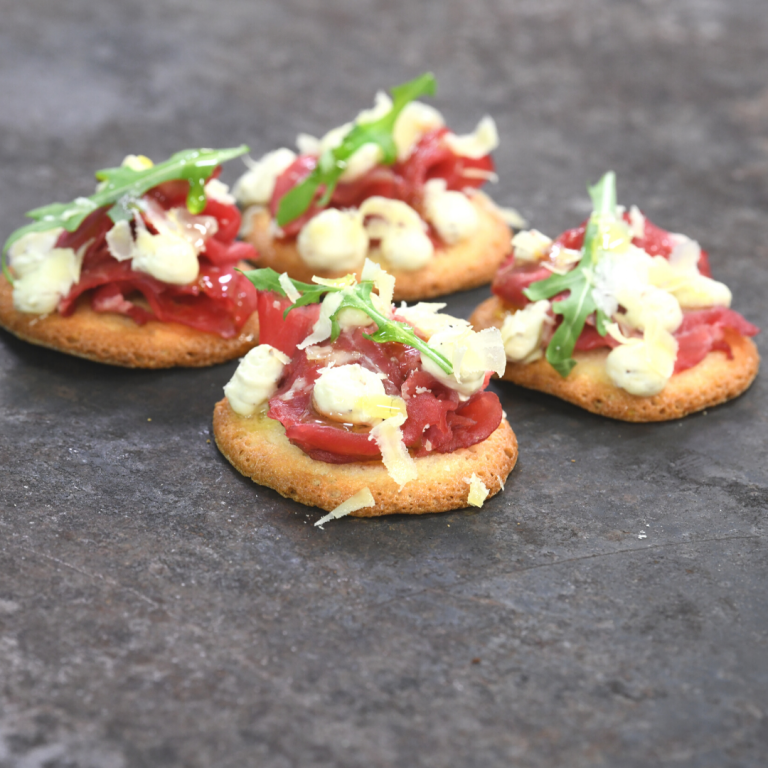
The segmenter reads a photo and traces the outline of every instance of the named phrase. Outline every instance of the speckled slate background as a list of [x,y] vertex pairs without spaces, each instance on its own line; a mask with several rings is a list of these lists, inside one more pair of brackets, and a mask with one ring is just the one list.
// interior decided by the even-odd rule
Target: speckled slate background
[[[643,426],[613,423],[536,393],[496,386],[520,442],[521,458],[504,492],[481,509],[411,519],[347,520],[315,530],[317,514],[237,476],[210,442],[210,412],[235,366],[150,373],[112,369],[32,347],[0,331],[0,767],[13,768],[404,766],[597,766],[756,767],[768,764],[768,599],[766,375],[737,401],[676,423]],[[374,91],[431,68],[439,77],[437,104],[457,131],[468,131],[485,112],[495,116],[502,138],[494,196],[552,235],[582,219],[588,210],[585,185],[610,167],[618,172],[620,201],[639,204],[656,223],[700,239],[747,319],[768,328],[768,8],[763,0],[483,0],[416,3],[398,0],[181,1],[0,0],[0,232],[4,239],[36,205],[89,192],[93,171],[138,151],[159,159],[182,147],[251,144],[254,156],[292,142],[297,131],[321,134],[370,104]],[[448,299],[452,312],[465,315],[488,294],[482,289]]]

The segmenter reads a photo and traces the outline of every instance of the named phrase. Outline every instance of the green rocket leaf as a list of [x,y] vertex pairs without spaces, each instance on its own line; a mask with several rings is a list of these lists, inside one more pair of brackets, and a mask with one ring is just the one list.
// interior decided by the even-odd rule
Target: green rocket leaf
[[382,164],[393,165],[397,158],[397,151],[393,136],[395,122],[405,106],[416,98],[426,95],[435,95],[436,81],[432,73],[425,73],[411,81],[394,87],[391,91],[393,102],[391,109],[382,117],[372,122],[356,123],[346,135],[340,145],[323,153],[309,176],[282,197],[279,204],[276,219],[278,226],[283,226],[301,216],[311,205],[321,186],[324,190],[317,204],[321,207],[327,206],[349,159],[365,144],[372,143],[380,147],[383,155]]
[[132,217],[129,207],[130,203],[157,185],[170,180],[187,180],[189,184],[187,206],[191,213],[198,214],[204,209],[206,202],[204,186],[218,165],[248,152],[248,147],[243,145],[232,149],[188,149],[176,153],[166,161],[141,170],[135,170],[124,166],[99,170],[95,175],[102,184],[92,196],[77,198],[69,203],[54,203],[29,211],[26,215],[35,221],[14,231],[4,243],[2,268],[7,280],[13,281],[5,263],[5,255],[12,244],[27,233],[51,230],[61,227],[70,232],[75,231],[90,213],[105,206],[111,206],[107,212],[114,222]]
[[[412,328],[407,324],[389,319],[376,308],[371,298],[371,293],[374,286],[373,281],[364,281],[350,285],[326,285],[308,284],[293,279],[289,280],[301,295],[286,311],[286,314],[297,307],[320,302],[326,293],[341,293],[342,297],[341,303],[331,317],[332,329],[332,340],[338,337],[339,332],[338,317],[341,311],[347,308],[361,310],[375,322],[378,330],[367,337],[377,342],[399,342],[417,349],[435,362],[448,374],[453,374],[453,366],[445,357],[417,336]],[[280,274],[270,268],[242,272],[258,290],[274,292],[285,298],[286,294],[280,282]]]
[[596,328],[603,337],[606,332],[606,314],[597,308],[593,295],[594,281],[594,269],[602,252],[614,246],[618,221],[616,213],[616,181],[614,172],[608,171],[598,183],[589,189],[593,204],[593,211],[586,228],[581,258],[576,267],[564,275],[555,274],[544,280],[533,283],[523,292],[532,301],[548,299],[565,291],[571,291],[566,298],[553,302],[552,308],[555,313],[562,315],[563,320],[547,346],[546,359],[563,377],[567,377],[576,364],[572,356],[575,345],[590,314],[596,312]]

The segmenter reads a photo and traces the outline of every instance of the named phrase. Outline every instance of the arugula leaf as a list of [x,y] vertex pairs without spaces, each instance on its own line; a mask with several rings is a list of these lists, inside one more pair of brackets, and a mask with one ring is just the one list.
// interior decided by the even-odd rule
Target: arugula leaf
[[436,81],[432,73],[424,73],[413,80],[391,88],[393,105],[387,114],[375,121],[355,124],[337,148],[326,150],[320,157],[317,164],[307,178],[287,192],[280,200],[276,218],[277,224],[281,227],[302,215],[311,205],[320,187],[325,187],[317,206],[324,207],[329,203],[338,182],[351,156],[365,144],[372,143],[380,147],[383,155],[382,164],[393,165],[397,158],[397,150],[393,136],[395,122],[405,106],[410,102],[423,95],[435,95]]
[[569,296],[552,304],[553,311],[563,316],[563,320],[547,346],[546,359],[563,377],[567,377],[576,364],[572,356],[575,345],[589,315],[596,312],[596,328],[603,337],[606,332],[606,314],[598,309],[593,297],[594,270],[602,251],[609,250],[615,243],[617,218],[616,213],[616,180],[614,172],[608,171],[597,184],[589,188],[594,208],[587,225],[582,250],[582,256],[576,267],[564,275],[555,274],[544,280],[533,283],[523,293],[532,301],[548,299],[566,290],[570,291]]
[[[448,374],[453,374],[453,367],[450,361],[417,336],[412,328],[407,324],[389,319],[374,306],[371,295],[374,285],[371,280],[353,284],[324,285],[308,284],[291,279],[291,283],[302,296],[286,309],[285,315],[296,307],[320,302],[325,293],[342,293],[341,303],[331,317],[332,328],[331,341],[335,340],[340,332],[337,316],[344,309],[355,309],[363,311],[376,323],[378,330],[367,337],[378,343],[391,342],[399,342],[415,348],[430,358]],[[273,292],[285,298],[286,294],[280,282],[280,274],[270,268],[265,268],[242,272],[258,290]]]
[[70,232],[74,232],[88,215],[99,208],[109,205],[108,215],[115,222],[133,217],[129,207],[132,201],[159,184],[171,180],[187,180],[189,184],[187,207],[191,213],[198,214],[204,209],[206,202],[204,186],[218,165],[248,152],[249,148],[244,145],[230,149],[187,149],[176,153],[166,161],[141,170],[136,170],[126,167],[109,168],[97,171],[95,175],[102,184],[96,193],[88,197],[80,197],[69,203],[54,203],[29,211],[26,215],[36,221],[14,231],[5,242],[2,253],[2,271],[10,283],[14,282],[5,262],[5,255],[11,245],[27,233],[45,231],[61,227]]

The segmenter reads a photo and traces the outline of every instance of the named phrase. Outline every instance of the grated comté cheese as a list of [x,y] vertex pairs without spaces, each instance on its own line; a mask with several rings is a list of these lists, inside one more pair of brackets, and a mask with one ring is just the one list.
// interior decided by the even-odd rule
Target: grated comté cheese
[[433,360],[422,353],[421,360],[423,368],[442,383],[458,392],[465,399],[481,389],[484,383],[486,372],[491,370],[501,376],[506,368],[506,356],[501,334],[498,328],[488,328],[476,333],[468,327],[450,327],[433,334],[429,340],[429,345],[445,356],[453,364],[454,374],[446,374]]
[[322,302],[320,314],[317,320],[313,326],[312,333],[304,339],[301,343],[297,345],[298,350],[302,350],[310,346],[318,344],[331,337],[332,327],[331,317],[338,309],[341,304],[343,297],[341,293],[328,293]]
[[515,256],[515,261],[521,263],[534,263],[539,261],[546,256],[553,243],[552,239],[535,229],[518,232],[512,239],[511,243]]
[[372,281],[377,289],[381,300],[386,305],[391,305],[393,298],[395,283],[395,278],[387,273],[380,265],[368,259],[366,259],[361,276],[362,281]]
[[313,524],[317,527],[321,527],[329,521],[343,517],[361,509],[375,506],[375,500],[369,488],[365,487],[343,502],[328,514]]
[[373,420],[380,419],[387,419],[399,414],[403,414],[407,416],[407,410],[405,402],[401,397],[387,395],[370,395],[361,397],[356,400],[354,404],[354,410],[364,412],[368,418]]
[[401,491],[405,484],[418,477],[416,466],[404,443],[401,428],[407,417],[400,414],[383,421],[371,429],[369,439],[374,440],[382,453],[382,461],[390,477],[399,485]]
[[465,480],[469,485],[468,504],[481,508],[485,500],[489,496],[489,491],[481,479],[480,480],[474,472],[470,478],[465,478]]
[[488,154],[497,148],[499,144],[498,132],[493,117],[485,116],[480,121],[472,134],[458,135],[451,133],[446,134],[444,141],[456,155],[478,159]]
[[529,225],[524,217],[514,208],[501,206],[495,203],[492,199],[485,195],[481,191],[474,189],[465,189],[465,193],[471,197],[475,195],[482,195],[486,203],[492,210],[496,212],[507,225],[516,230],[522,230]]
[[279,277],[279,283],[285,293],[287,298],[293,303],[294,303],[302,296],[294,286],[287,273],[283,272]]

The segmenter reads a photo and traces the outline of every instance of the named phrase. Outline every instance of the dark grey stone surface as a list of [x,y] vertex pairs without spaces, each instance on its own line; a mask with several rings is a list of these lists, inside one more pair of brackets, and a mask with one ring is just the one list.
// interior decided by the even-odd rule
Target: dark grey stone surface
[[[735,402],[669,425],[628,425],[604,420],[542,395],[502,385],[495,387],[520,438],[520,460],[504,492],[481,509],[412,519],[344,520],[317,531],[317,514],[240,478],[210,443],[211,410],[235,364],[205,370],[145,372],[114,369],[34,348],[0,331],[0,767],[63,768],[369,766],[603,766],[757,767],[768,763],[768,577],[765,377]],[[764,0],[486,0],[435,2],[344,0],[267,2],[0,0],[0,231],[5,238],[31,207],[88,192],[94,168],[117,164],[128,151],[162,158],[182,147],[251,144],[254,155],[290,143],[299,130],[320,134],[370,104],[373,92],[431,68],[439,77],[438,105],[458,130],[469,130],[484,112],[496,116],[502,138],[496,199],[520,209],[537,228],[555,234],[587,213],[585,186],[609,167],[618,171],[621,201],[638,203],[661,226],[691,234],[709,248],[715,274],[733,287],[736,307],[755,323],[768,327],[768,14]],[[483,289],[448,299],[453,312],[466,315],[488,293]]]

